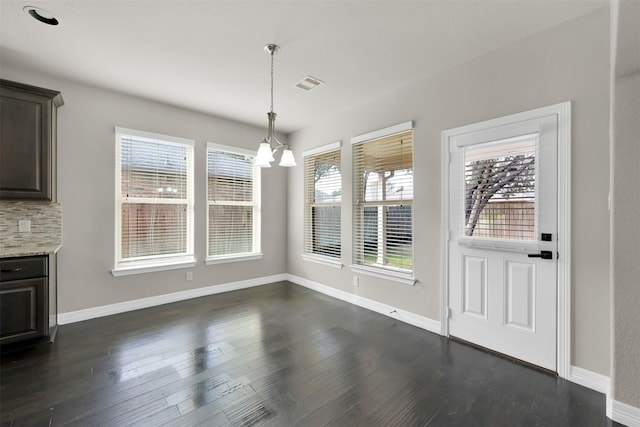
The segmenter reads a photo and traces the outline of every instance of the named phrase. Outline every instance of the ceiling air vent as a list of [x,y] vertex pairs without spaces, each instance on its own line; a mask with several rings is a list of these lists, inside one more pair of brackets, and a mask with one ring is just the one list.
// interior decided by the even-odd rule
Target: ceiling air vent
[[313,89],[322,84],[324,84],[324,82],[314,77],[310,76],[306,76],[303,80],[297,83],[296,86],[306,92],[307,92]]

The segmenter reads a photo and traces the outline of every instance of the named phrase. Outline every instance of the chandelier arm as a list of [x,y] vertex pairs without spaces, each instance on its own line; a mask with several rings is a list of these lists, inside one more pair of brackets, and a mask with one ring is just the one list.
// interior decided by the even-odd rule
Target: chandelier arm
[[277,145],[273,148],[273,149],[274,154],[277,150],[282,149],[288,147],[288,146],[279,141],[274,135],[272,139]]
[[[267,113],[268,117],[268,124],[267,137],[265,138],[269,144],[274,153],[277,149],[286,146],[278,140],[275,134],[275,121],[277,114],[274,112]],[[276,144],[274,147],[274,143]]]

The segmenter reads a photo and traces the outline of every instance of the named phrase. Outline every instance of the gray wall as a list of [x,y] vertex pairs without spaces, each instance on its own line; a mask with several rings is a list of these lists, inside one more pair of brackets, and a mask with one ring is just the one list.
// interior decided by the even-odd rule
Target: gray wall
[[[200,261],[205,258],[205,142],[254,148],[264,133],[262,129],[83,85],[2,64],[1,77],[62,91],[66,103],[59,113],[58,157],[59,199],[63,206],[63,247],[59,254],[59,291],[60,313],[217,284],[288,272],[434,319],[439,319],[440,293],[440,134],[442,130],[569,100],[573,102],[573,179],[572,364],[607,376],[609,372],[609,218],[607,202],[608,191],[609,57],[609,11],[605,9],[523,40],[372,102],[349,113],[316,124],[289,137],[299,159],[302,150],[343,139],[344,206],[343,211],[343,261],[348,265],[351,259],[351,156],[350,137],[408,120],[415,120],[415,262],[416,286],[406,286],[363,275],[359,288],[353,288],[350,269],[339,270],[302,261],[303,187],[302,166],[288,170],[274,167],[263,171],[263,244],[263,260],[206,267],[201,261],[194,270],[194,281],[185,281],[185,269],[115,278],[110,275],[114,254],[114,125],[189,138],[196,141],[196,197],[196,255]],[[287,236],[288,247],[283,247],[283,236]],[[288,183],[289,195],[281,191]]]
[[612,45],[613,56],[612,85],[613,89],[612,110],[612,185],[613,193],[612,226],[612,347],[613,351],[611,375],[613,399],[640,408],[640,263],[640,223],[638,216],[640,209],[640,32],[637,27],[640,22],[640,2],[633,0],[624,0],[612,5],[612,23],[614,39]]
[[[61,313],[219,284],[284,273],[286,266],[282,244],[286,218],[286,170],[282,168],[263,169],[263,209],[263,220],[262,241],[263,260],[205,266],[203,261],[206,257],[206,141],[252,149],[256,148],[264,133],[264,129],[250,126],[150,101],[79,84],[25,70],[15,69],[4,63],[1,70],[2,78],[61,91],[65,102],[58,115],[58,200],[62,204],[63,220],[63,245],[58,257],[59,309]],[[118,277],[113,277],[110,272],[114,263],[115,185],[115,143],[114,126],[118,126],[186,138],[195,140],[195,253],[199,262],[193,270],[193,281],[186,281],[185,269]]]
[[[303,150],[338,140],[343,140],[343,199],[342,240],[344,269],[340,270],[302,260],[303,188],[302,168],[293,169],[289,175],[289,244],[288,271],[295,275],[437,320],[440,316],[440,143],[441,131],[451,128],[565,101],[572,101],[572,234],[573,267],[572,272],[572,364],[605,375],[609,373],[609,214],[608,210],[609,44],[609,10],[605,9],[530,37],[365,105],[351,112],[292,134],[290,140],[298,156]],[[402,122],[414,120],[414,176],[415,182],[414,219],[415,286],[409,286],[361,275],[359,288],[352,287],[352,273],[348,267],[352,258],[351,226],[352,204],[350,137]]]

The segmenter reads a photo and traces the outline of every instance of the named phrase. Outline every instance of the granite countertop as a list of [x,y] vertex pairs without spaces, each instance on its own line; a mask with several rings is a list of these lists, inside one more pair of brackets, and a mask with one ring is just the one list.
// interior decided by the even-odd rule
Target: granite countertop
[[58,252],[61,247],[61,244],[56,245],[46,245],[48,244],[40,245],[35,244],[30,246],[12,247],[2,246],[0,249],[0,258],[18,257],[27,256],[54,254]]

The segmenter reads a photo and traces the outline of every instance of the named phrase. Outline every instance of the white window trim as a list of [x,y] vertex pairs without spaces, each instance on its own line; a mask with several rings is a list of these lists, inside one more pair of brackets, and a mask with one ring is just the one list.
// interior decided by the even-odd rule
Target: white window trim
[[[116,137],[115,186],[116,201],[115,206],[115,255],[114,268],[110,271],[114,277],[183,268],[189,268],[196,265],[194,246],[194,205],[195,145],[195,140],[120,127],[114,127],[114,132]],[[187,203],[188,211],[186,238],[186,246],[187,250],[185,254],[174,254],[135,260],[121,260],[121,211],[122,207],[121,188],[121,169],[119,174],[118,172],[121,167],[121,136],[130,136],[153,141],[160,141],[181,146],[186,145],[192,147],[191,174],[187,178]],[[183,203],[183,200],[175,200],[144,198],[128,198],[132,200],[143,200],[147,203]],[[189,198],[192,204],[188,203]]]
[[351,138],[351,143],[352,145],[371,140],[377,139],[398,133],[408,131],[413,129],[413,121],[408,121],[402,123],[385,128],[363,134],[355,136]]
[[[218,203],[208,200],[208,153],[209,149],[228,152],[234,154],[242,154],[255,158],[255,151],[236,147],[209,142],[207,142],[206,159],[205,187],[206,215],[206,256],[205,265],[211,265],[260,259],[264,256],[261,249],[261,168],[253,165],[253,202],[230,202]],[[225,205],[248,206],[253,206],[253,251],[249,252],[233,254],[213,256],[209,256],[209,206],[217,204]]]
[[303,151],[302,155],[305,157],[313,155],[321,154],[325,152],[341,149],[342,145],[342,141],[337,141],[332,143],[331,143],[320,146],[307,150]]
[[414,277],[412,272],[404,272],[399,270],[397,271],[385,266],[381,266],[377,267],[353,264],[350,266],[352,273],[367,275],[400,283],[411,286],[415,285],[417,279]]
[[242,254],[237,254],[225,256],[210,257],[205,260],[205,265],[213,265],[226,263],[239,262],[253,260],[257,260],[262,259],[264,253],[244,253]]
[[180,145],[188,145],[195,146],[195,141],[190,139],[155,133],[120,127],[115,127],[115,131],[116,135],[121,135],[132,136],[144,139],[155,141],[159,140],[163,142],[174,143]]
[[302,253],[302,259],[306,261],[312,262],[323,265],[339,269],[342,269],[344,265],[343,264],[341,258],[336,258],[314,254],[306,253]]
[[[342,245],[341,243],[340,253],[340,257],[336,258],[334,257],[324,256],[313,253],[303,252],[302,257],[304,260],[317,263],[323,265],[341,269],[343,267],[342,258]],[[303,151],[303,158],[341,149],[342,147],[342,140],[330,143]],[[342,219],[342,197],[340,203],[331,202],[327,203],[311,203],[311,207],[316,206],[340,206],[341,216]],[[303,232],[303,251],[306,245],[306,224],[305,226],[305,232]],[[340,168],[341,188],[343,184],[342,179],[342,168]],[[305,212],[307,208],[306,203],[306,192],[305,194],[304,206]],[[341,160],[342,162],[342,152],[340,152]]]
[[112,270],[111,272],[114,277],[117,277],[131,275],[154,272],[173,270],[176,269],[191,268],[196,266],[197,260],[193,257],[179,259],[173,258],[168,263],[155,263],[145,266],[139,262],[138,264],[129,266],[122,266]]
[[520,252],[540,252],[540,246],[538,242],[522,241],[517,241],[504,239],[486,238],[482,238],[471,236],[457,238],[457,243],[462,246],[492,250]]

